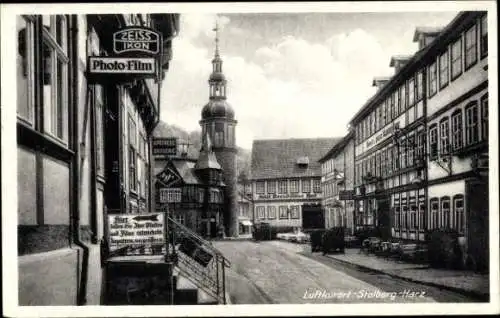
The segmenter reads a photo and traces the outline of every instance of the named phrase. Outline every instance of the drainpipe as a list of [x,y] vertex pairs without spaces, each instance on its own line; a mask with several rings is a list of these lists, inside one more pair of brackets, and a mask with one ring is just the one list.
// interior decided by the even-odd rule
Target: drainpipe
[[[82,261],[82,268],[77,299],[77,305],[81,306],[86,304],[87,285],[89,266],[89,247],[82,242],[80,235],[80,207],[79,209],[80,187],[80,160],[81,152],[78,135],[79,112],[78,105],[79,98],[78,89],[78,20],[77,15],[71,15],[71,46],[70,44],[71,52],[70,64],[71,66],[71,82],[72,102],[71,100],[73,115],[71,136],[72,134],[72,142],[75,152],[72,165],[73,165],[72,176],[73,180],[72,195],[73,227],[73,242],[83,250]],[[87,95],[86,102],[88,102],[88,92]]]

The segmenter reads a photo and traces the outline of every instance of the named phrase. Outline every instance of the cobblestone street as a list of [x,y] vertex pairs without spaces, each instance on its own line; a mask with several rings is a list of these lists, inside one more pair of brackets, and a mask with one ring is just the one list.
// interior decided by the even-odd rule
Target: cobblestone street
[[[216,247],[221,250],[232,263],[228,273],[228,286],[233,304],[277,303],[282,304],[325,303],[403,303],[449,301],[464,301],[467,297],[443,291],[435,291],[431,288],[384,277],[386,281],[381,289],[377,282],[381,279],[368,281],[364,278],[358,278],[352,273],[335,264],[334,260],[327,258],[320,260],[321,255],[313,255],[305,256],[308,246],[276,241],[259,242],[247,241],[232,242],[226,241],[215,242]],[[436,301],[436,294],[447,295]]]

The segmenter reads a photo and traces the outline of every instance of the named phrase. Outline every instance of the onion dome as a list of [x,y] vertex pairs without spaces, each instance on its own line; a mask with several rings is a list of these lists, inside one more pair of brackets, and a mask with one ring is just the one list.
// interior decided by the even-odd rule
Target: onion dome
[[203,108],[201,114],[203,120],[211,118],[224,118],[234,120],[234,111],[232,107],[226,100],[222,99],[211,99]]

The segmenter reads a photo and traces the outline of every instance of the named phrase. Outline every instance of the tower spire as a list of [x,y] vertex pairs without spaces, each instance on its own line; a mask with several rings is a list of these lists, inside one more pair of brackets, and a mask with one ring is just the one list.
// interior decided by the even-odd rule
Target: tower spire
[[214,32],[215,30],[215,56],[218,57],[219,57],[219,30],[218,19],[218,15],[216,15],[215,22],[215,26],[213,30]]

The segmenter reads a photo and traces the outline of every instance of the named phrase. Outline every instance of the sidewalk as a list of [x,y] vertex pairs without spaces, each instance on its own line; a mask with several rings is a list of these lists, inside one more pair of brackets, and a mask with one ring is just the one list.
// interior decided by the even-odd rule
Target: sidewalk
[[406,263],[394,260],[387,259],[373,255],[360,254],[358,249],[346,249],[344,254],[329,254],[328,257],[347,264],[354,265],[361,268],[389,275],[389,276],[436,287],[450,290],[467,295],[485,300],[489,299],[489,276],[468,271],[437,269],[431,268],[427,265]]

